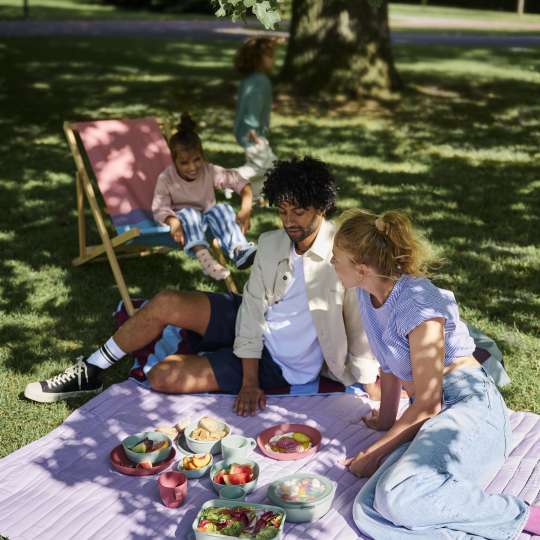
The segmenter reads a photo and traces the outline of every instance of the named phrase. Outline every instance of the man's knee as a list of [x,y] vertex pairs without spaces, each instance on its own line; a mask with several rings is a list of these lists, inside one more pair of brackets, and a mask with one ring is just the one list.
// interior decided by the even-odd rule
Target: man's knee
[[162,361],[157,364],[151,369],[147,375],[147,379],[152,389],[157,391],[170,393],[179,391],[178,382],[182,377],[182,359],[175,356],[175,361],[173,362]]
[[172,290],[163,290],[153,297],[145,307],[151,313],[152,317],[159,319],[162,323],[166,324],[172,313],[182,309],[182,304],[184,303],[185,293]]

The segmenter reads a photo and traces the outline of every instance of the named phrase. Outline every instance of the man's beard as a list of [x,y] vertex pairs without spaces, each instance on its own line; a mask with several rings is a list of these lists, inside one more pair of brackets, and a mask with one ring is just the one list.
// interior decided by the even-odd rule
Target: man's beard
[[[297,245],[304,240],[314,233],[317,229],[319,224],[317,215],[315,216],[312,221],[306,228],[298,227],[286,228],[285,230],[289,237],[295,245]],[[292,236],[290,233],[290,231],[294,233]]]

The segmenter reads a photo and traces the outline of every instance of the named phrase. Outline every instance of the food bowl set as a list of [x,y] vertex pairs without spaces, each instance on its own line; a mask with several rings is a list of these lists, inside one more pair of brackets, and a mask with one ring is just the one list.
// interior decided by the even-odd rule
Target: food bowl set
[[[192,525],[196,540],[210,540],[226,537],[224,533],[204,529],[212,526],[206,520],[202,528],[198,526],[201,513],[208,508],[236,508],[244,507],[280,513],[284,516],[274,538],[282,538],[284,522],[300,523],[318,520],[330,510],[338,484],[320,475],[307,473],[298,473],[278,479],[268,487],[267,496],[273,505],[243,503],[244,497],[256,488],[260,472],[259,465],[254,461],[247,459],[226,459],[215,462],[213,455],[221,451],[221,440],[232,433],[229,424],[215,420],[213,424],[221,430],[213,433],[225,433],[219,440],[200,440],[191,436],[200,426],[200,421],[189,425],[183,432],[183,444],[179,447],[179,438],[175,442],[180,451],[180,459],[174,472],[165,474],[181,474],[190,479],[201,478],[210,471],[210,480],[213,488],[221,498],[205,502]],[[155,474],[169,466],[176,453],[170,438],[162,432],[146,431],[127,437],[111,453],[111,460],[114,468],[125,474]],[[297,424],[280,424],[260,433],[257,440],[260,450],[269,457],[280,460],[307,458],[319,449],[321,442],[321,433],[313,427]],[[275,452],[269,449],[270,438],[290,432],[306,433],[312,441],[312,447],[305,451],[286,454]],[[136,451],[132,449],[146,439],[155,443],[166,442],[165,446],[154,451]],[[233,466],[241,467],[247,465],[251,467],[253,479],[246,483],[246,471],[230,470]],[[222,475],[224,483],[213,481],[220,471],[225,471]],[[251,451],[254,444],[253,439],[244,438],[249,444],[247,451]],[[243,445],[234,444],[233,452]],[[273,533],[272,524],[269,529],[269,534]],[[160,484],[160,493],[164,489]],[[186,494],[182,493],[182,502]]]
[[[199,524],[201,516],[206,509],[211,508],[219,509],[224,508],[233,510],[239,508],[249,508],[261,513],[268,512],[272,512],[282,516],[280,525],[276,529],[276,534],[273,536],[264,536],[270,540],[279,540],[283,538],[283,531],[285,520],[284,512],[282,508],[270,505],[262,504],[239,502],[221,499],[216,499],[205,502],[198,513],[192,525],[192,529],[194,534],[195,540],[217,540],[232,537],[217,532],[203,531],[199,529]],[[237,538],[238,536],[233,536]]]
[[286,521],[296,523],[315,521],[325,515],[330,509],[336,492],[337,484],[320,475],[307,473],[298,473],[279,479],[271,484],[268,489],[267,496],[273,504],[284,509],[286,513]]

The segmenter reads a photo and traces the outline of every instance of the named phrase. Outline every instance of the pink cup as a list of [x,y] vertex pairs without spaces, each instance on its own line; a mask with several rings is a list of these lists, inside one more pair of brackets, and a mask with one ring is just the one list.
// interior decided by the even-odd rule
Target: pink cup
[[187,496],[187,478],[183,473],[176,471],[171,471],[163,473],[159,476],[158,481],[159,494],[164,505],[170,508],[176,508],[182,505]]

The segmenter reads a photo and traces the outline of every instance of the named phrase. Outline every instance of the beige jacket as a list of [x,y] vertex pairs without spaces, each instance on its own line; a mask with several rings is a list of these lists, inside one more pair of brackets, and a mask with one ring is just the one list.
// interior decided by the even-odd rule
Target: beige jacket
[[[338,278],[331,262],[335,225],[325,220],[322,224],[316,239],[311,247],[304,255],[304,272],[309,306],[325,361],[322,374],[348,385],[358,382],[365,383],[375,382],[378,372],[378,364],[371,351],[360,318],[356,290],[346,290]],[[266,324],[265,315],[269,306],[281,299],[293,274],[289,262],[291,241],[283,229],[261,234],[258,243],[258,249],[249,279],[244,288],[243,299],[237,316],[234,352],[239,358],[260,358],[263,350],[263,333]]]

